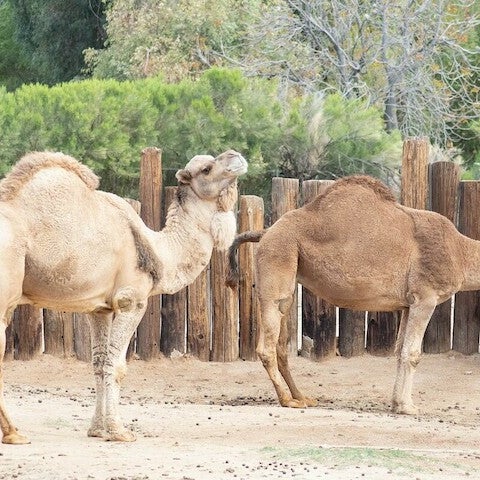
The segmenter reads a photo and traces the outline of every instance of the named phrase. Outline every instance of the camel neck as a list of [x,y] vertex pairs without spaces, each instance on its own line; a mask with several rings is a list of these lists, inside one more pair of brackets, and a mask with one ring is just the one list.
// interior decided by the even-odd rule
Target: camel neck
[[158,282],[154,287],[155,292],[172,294],[176,292],[193,282],[209,262],[213,248],[213,240],[210,231],[210,224],[215,211],[208,205],[195,205],[195,209],[189,209],[175,200],[169,209],[165,228],[160,232],[155,232],[153,239],[161,273]]

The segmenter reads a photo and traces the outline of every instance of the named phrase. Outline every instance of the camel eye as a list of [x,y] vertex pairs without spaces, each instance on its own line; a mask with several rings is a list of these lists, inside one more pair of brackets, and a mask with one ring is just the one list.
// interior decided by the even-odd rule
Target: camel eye
[[208,167],[204,167],[201,171],[203,174],[208,175],[210,172],[212,168],[211,166],[206,166]]

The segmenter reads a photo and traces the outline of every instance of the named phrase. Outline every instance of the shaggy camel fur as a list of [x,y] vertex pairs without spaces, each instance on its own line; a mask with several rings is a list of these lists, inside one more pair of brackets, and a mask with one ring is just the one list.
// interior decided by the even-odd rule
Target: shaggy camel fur
[[[226,249],[234,239],[236,227],[232,209],[237,197],[236,178],[247,171],[247,163],[239,153],[230,150],[215,158],[208,155],[195,156],[176,176],[179,182],[177,197],[169,208],[165,228],[158,233],[148,229],[128,203],[114,194],[98,191],[98,178],[88,168],[69,156],[48,152],[28,154],[19,161],[0,185],[0,371],[5,349],[5,329],[17,304],[30,304],[55,310],[89,313],[91,327],[93,367],[96,381],[96,408],[88,435],[117,441],[134,441],[133,433],[124,428],[119,418],[118,409],[120,386],[126,367],[125,354],[131,337],[146,309],[148,297],[162,293],[174,293],[194,281],[209,261],[214,247]],[[0,423],[4,443],[17,444],[28,443],[27,438],[19,433],[9,418],[4,404],[2,378],[0,373]]]
[[[286,313],[289,309],[297,281],[320,297],[337,306],[358,310],[402,312],[396,347],[397,361],[397,373],[393,393],[392,409],[399,413],[412,414],[418,411],[412,402],[412,378],[419,360],[424,333],[436,305],[446,300],[459,291],[480,289],[480,243],[459,233],[448,219],[434,212],[408,208],[397,203],[391,192],[378,180],[365,176],[353,176],[338,180],[309,204],[285,214],[265,232],[248,232],[238,235],[230,249],[231,275],[228,282],[231,286],[236,284],[238,274],[234,250],[245,241],[260,241],[256,255],[256,286],[261,314],[257,352],[276,390],[281,406],[304,407],[317,403],[302,394],[295,385],[288,366]],[[282,376],[288,385],[290,393],[282,386]]]

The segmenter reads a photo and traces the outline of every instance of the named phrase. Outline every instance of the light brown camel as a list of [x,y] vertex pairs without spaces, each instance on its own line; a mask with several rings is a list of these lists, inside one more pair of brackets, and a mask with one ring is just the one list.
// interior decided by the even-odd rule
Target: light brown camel
[[[126,367],[125,354],[131,337],[146,309],[148,297],[162,293],[174,293],[192,282],[209,262],[213,248],[227,249],[235,235],[235,219],[232,209],[237,197],[236,178],[247,171],[247,163],[239,153],[230,150],[215,158],[208,155],[195,156],[176,176],[179,183],[176,197],[169,209],[165,227],[160,233],[149,230],[128,203],[116,195],[96,190],[99,181],[92,171],[71,157],[58,153],[31,153],[22,158],[0,185],[0,372],[5,349],[5,329],[16,305],[26,303],[55,310],[90,313],[93,366],[96,383],[96,408],[88,435],[117,441],[134,441],[133,433],[124,428],[119,418],[118,409],[120,386]],[[19,433],[9,418],[4,403],[2,378],[0,373],[0,422],[4,443],[19,444],[28,442],[27,438]]]
[[[260,305],[259,335],[257,352],[274,385],[281,405],[292,407],[312,406],[316,402],[304,396],[295,385],[288,366],[286,313],[289,309],[297,281],[320,297],[337,306],[358,310],[381,311],[402,311],[396,347],[397,361],[397,373],[393,393],[392,409],[397,413],[414,414],[417,410],[412,400],[412,381],[414,372],[420,358],[422,341],[428,323],[436,305],[446,300],[459,291],[480,289],[480,243],[459,233],[448,219],[434,212],[408,208],[397,203],[392,193],[378,180],[365,176],[351,176],[336,181],[325,192],[303,207],[287,213],[265,232],[248,232],[238,235],[230,250],[231,275],[227,282],[232,286],[236,284],[238,273],[234,250],[245,241],[260,241],[256,254],[256,289]],[[288,385],[290,393],[282,385],[282,376]]]

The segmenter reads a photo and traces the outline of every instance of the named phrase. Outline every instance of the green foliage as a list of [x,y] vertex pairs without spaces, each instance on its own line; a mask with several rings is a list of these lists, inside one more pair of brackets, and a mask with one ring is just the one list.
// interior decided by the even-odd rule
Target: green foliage
[[31,81],[32,77],[31,69],[28,61],[28,57],[25,52],[22,45],[15,39],[15,27],[14,12],[9,2],[0,2],[0,85],[5,85],[8,90],[12,90],[25,82]]
[[332,94],[324,98],[304,97],[296,100],[290,112],[289,127],[288,151],[285,150],[281,167],[284,174],[301,178],[332,178],[359,173],[371,174],[388,182],[391,177],[395,176],[395,170],[400,165],[402,143],[399,131],[388,133],[384,130],[382,114],[377,108],[369,106],[365,101],[358,99],[346,99],[338,94]]
[[131,79],[155,76],[161,74],[169,81],[177,81],[200,73],[212,66],[221,65],[221,57],[213,54],[225,48],[234,49],[238,48],[239,40],[252,14],[262,2],[258,0],[239,1],[235,0],[182,0],[173,2],[169,0],[117,0],[109,3],[107,14],[107,26],[108,40],[106,48],[99,50],[91,47],[86,53],[86,60],[96,77],[102,78]]
[[[4,174],[15,161],[29,150],[57,150],[72,155],[90,165],[102,178],[102,188],[122,195],[135,197],[138,180],[140,151],[147,146],[160,146],[167,184],[175,184],[174,173],[194,155],[204,153],[217,154],[229,148],[242,152],[249,161],[249,172],[241,183],[242,193],[265,195],[269,191],[272,175],[281,173],[306,178],[317,178],[361,171],[381,174],[388,153],[400,144],[399,136],[384,134],[380,115],[376,110],[367,108],[360,102],[348,102],[337,96],[327,97],[323,102],[304,102],[295,97],[282,104],[277,97],[278,85],[274,81],[246,78],[237,70],[211,69],[197,80],[185,80],[177,84],[170,84],[158,78],[131,81],[101,80],[93,79],[56,85],[52,87],[41,85],[25,85],[11,93],[0,88],[0,174]],[[293,168],[288,169],[286,159]]]
[[[105,6],[101,0],[6,0],[0,7],[12,16],[3,18],[0,22],[8,22],[10,44],[1,43],[1,37],[7,33],[0,28],[0,57],[9,54],[13,73],[18,69],[22,75],[18,75],[14,86],[22,81],[31,81],[52,84],[72,79],[80,75],[84,66],[83,52],[87,47],[101,48],[105,39],[103,27],[105,20],[103,11]],[[7,83],[9,76],[0,69],[0,83]],[[28,64],[28,77],[23,76],[24,70]],[[19,50],[21,55],[16,57]]]

